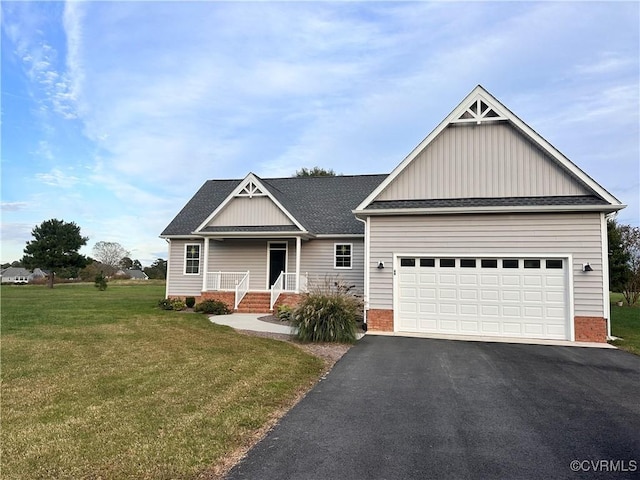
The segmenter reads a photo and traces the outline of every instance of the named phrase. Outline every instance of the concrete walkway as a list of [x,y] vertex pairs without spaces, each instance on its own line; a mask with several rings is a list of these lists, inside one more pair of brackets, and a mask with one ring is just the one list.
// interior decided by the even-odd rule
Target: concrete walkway
[[286,325],[280,325],[259,320],[258,318],[266,316],[268,314],[252,314],[234,313],[229,315],[210,316],[209,318],[211,322],[221,325],[229,326],[235,329],[244,330],[285,334],[290,335],[294,333],[293,328]]

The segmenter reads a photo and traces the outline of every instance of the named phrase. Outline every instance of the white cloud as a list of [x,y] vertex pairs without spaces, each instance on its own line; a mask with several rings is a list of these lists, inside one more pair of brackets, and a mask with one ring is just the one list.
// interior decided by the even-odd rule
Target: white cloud
[[67,174],[63,172],[57,168],[53,168],[50,172],[46,173],[36,173],[35,178],[39,181],[47,185],[61,188],[68,189],[75,186],[80,180],[79,178],[73,175]]

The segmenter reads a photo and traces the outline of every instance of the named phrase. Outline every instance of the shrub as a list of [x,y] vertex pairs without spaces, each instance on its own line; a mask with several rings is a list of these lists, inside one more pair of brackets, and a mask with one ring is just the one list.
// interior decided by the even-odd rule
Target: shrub
[[164,310],[173,310],[173,308],[172,301],[169,299],[162,299],[158,301],[158,307]]
[[186,297],[185,301],[186,307],[191,308],[193,308],[196,302],[195,297]]
[[362,313],[362,301],[350,292],[350,288],[346,287],[340,281],[330,282],[325,280],[324,284],[311,290],[311,292],[305,295],[300,303],[293,313],[292,318],[292,324],[298,329],[296,335],[299,340],[311,342],[331,342],[354,343],[356,339],[356,322]]
[[186,304],[180,299],[173,299],[171,302],[171,306],[173,310],[178,311],[184,310],[186,308]]
[[294,310],[291,306],[287,305],[280,305],[277,309],[277,316],[279,320],[284,321],[291,321],[292,315]]
[[102,291],[106,290],[107,286],[107,280],[105,276],[104,276],[102,272],[101,272],[95,276],[95,281],[94,283],[95,287]]
[[205,300],[200,303],[196,304],[194,310],[205,314],[218,315],[225,315],[231,313],[229,309],[225,303],[221,301],[217,300]]

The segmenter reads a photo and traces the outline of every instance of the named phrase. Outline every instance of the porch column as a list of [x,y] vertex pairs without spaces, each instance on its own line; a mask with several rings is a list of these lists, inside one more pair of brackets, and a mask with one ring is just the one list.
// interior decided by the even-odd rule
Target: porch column
[[202,290],[203,292],[207,290],[207,280],[208,266],[209,250],[209,246],[210,240],[205,237],[204,239],[204,243],[203,256],[204,254],[203,263],[203,277]]
[[299,293],[300,287],[300,274],[301,252],[301,237],[297,236],[296,239],[296,280],[295,287],[296,293]]

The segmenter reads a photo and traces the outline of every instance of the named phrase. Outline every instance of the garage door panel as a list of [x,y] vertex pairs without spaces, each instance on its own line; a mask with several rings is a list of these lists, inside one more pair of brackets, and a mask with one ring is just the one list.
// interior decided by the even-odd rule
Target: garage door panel
[[522,315],[520,306],[502,306],[502,316],[505,317],[519,318]]
[[[510,268],[499,258],[494,261],[485,261],[479,258],[475,259],[475,268],[469,265],[474,263],[457,257],[453,267],[442,267],[439,258],[421,262],[418,257],[399,266],[397,281],[397,304],[396,329],[401,331],[438,333],[562,339],[568,338],[568,309],[567,272],[568,262],[562,261],[562,268],[545,268],[550,264],[545,258],[525,261],[527,257],[518,259],[514,268]],[[508,255],[507,260],[516,258]],[[534,268],[524,268],[524,264]],[[434,259],[427,254],[425,258]]]
[[502,290],[502,301],[507,302],[520,302],[521,300],[521,292],[518,290]]
[[453,274],[440,274],[438,280],[440,284],[445,285],[457,285],[457,275]]
[[480,277],[480,284],[483,286],[488,286],[498,285],[499,283],[499,277],[496,275],[492,275],[482,274]]
[[523,300],[526,302],[531,302],[540,303],[542,300],[542,291],[538,290],[539,291],[525,290],[524,292],[524,296]]
[[481,299],[485,301],[498,301],[499,297],[499,293],[498,290],[493,290],[483,289],[485,290],[481,290]]
[[453,304],[449,304],[441,303],[439,305],[439,313],[442,314],[446,314],[455,315],[458,313],[457,309],[457,305]]
[[440,288],[438,291],[438,298],[442,300],[456,299],[457,297],[457,291],[456,289],[444,288]]

